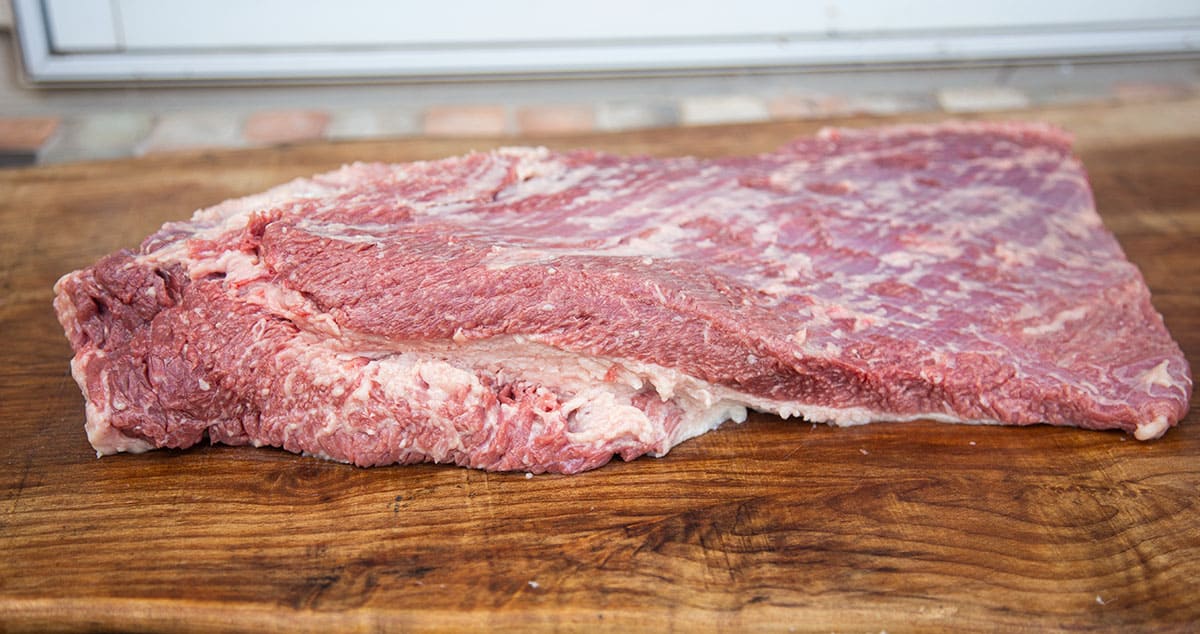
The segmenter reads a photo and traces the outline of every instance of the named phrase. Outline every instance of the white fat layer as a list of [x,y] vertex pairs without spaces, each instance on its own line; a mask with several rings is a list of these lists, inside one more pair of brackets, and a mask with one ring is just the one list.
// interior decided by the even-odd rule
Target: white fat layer
[[349,225],[344,223],[331,221],[319,221],[306,217],[301,217],[296,223],[296,228],[317,237],[349,243],[364,244],[374,244],[378,247],[383,247],[382,238],[395,230],[395,226],[387,224],[366,222]]
[[461,344],[423,342],[406,345],[402,353],[381,350],[375,355],[398,354],[423,359],[427,362],[450,362],[496,376],[502,380],[519,379],[546,386],[563,395],[572,395],[564,401],[563,408],[575,413],[574,439],[589,441],[626,433],[646,441],[651,425],[661,424],[649,420],[641,409],[630,405],[630,399],[645,387],[652,387],[662,402],[670,401],[683,412],[683,422],[670,437],[668,447],[715,428],[727,420],[744,422],[748,409],[818,422],[847,426],[887,420],[896,421],[927,419],[949,422],[996,424],[994,419],[965,420],[946,412],[923,412],[905,416],[863,407],[834,407],[764,398],[705,381],[674,369],[635,360],[581,355],[538,343],[522,336],[493,338]]
[[[259,257],[254,254],[231,250],[222,253],[216,258],[195,258],[181,256],[192,279],[199,279],[212,274],[224,274],[224,283],[243,301],[264,307],[269,312],[283,317],[308,330],[325,334],[334,337],[340,336],[341,329],[331,314],[323,312],[300,292],[270,281],[269,271]],[[162,251],[142,257],[151,262],[162,256]]]
[[1080,320],[1086,315],[1088,311],[1087,307],[1081,306],[1072,309],[1061,311],[1048,323],[1035,326],[1030,326],[1023,328],[1023,332],[1028,335],[1041,335],[1061,331],[1067,322]]
[[1161,437],[1166,432],[1170,425],[1165,416],[1158,416],[1152,422],[1140,424],[1135,428],[1134,437],[1139,440],[1149,440]]
[[341,328],[330,314],[320,311],[311,300],[303,296],[300,292],[263,280],[248,284],[242,289],[240,297],[244,301],[262,306],[272,313],[284,317],[309,330],[326,334],[333,337],[340,336]]
[[627,398],[622,398],[624,390],[615,390],[599,384],[579,391],[575,395],[561,404],[561,413],[574,419],[574,424],[568,435],[573,442],[581,444],[599,443],[614,438],[625,437],[643,439],[653,438],[659,431],[655,429],[654,422],[643,411],[629,403]]
[[193,279],[199,279],[214,273],[224,274],[227,283],[233,285],[239,285],[253,279],[261,277],[265,274],[265,268],[261,265],[257,256],[253,254],[235,250],[230,250],[223,252],[215,258],[189,259],[188,275]]
[[[418,406],[427,425],[439,429],[435,445],[409,447],[439,460],[462,448],[455,425],[455,412],[472,411],[493,417],[497,413],[488,409],[486,376],[505,383],[518,380],[537,386],[536,393],[558,397],[559,405],[543,417],[558,417],[567,427],[567,438],[576,445],[618,449],[622,446],[650,447],[652,455],[661,456],[678,443],[713,429],[727,420],[743,422],[747,414],[744,404],[707,388],[708,384],[659,366],[636,364],[639,370],[633,372],[613,360],[567,353],[516,336],[473,343],[462,346],[424,343],[402,349],[335,351],[322,343],[295,349],[297,364],[311,374],[310,381],[317,386],[344,384],[340,392],[349,396],[340,404],[313,404],[309,416],[325,422],[322,435],[347,431],[347,416],[372,399],[372,388],[379,388],[387,398]],[[671,401],[681,416],[679,424],[669,431],[665,420],[634,404],[634,400],[645,386],[653,386],[663,402]],[[348,372],[347,359],[369,357],[367,365]],[[413,435],[414,443],[430,435]]]
[[[556,421],[567,428],[567,438],[576,446],[618,451],[625,446],[649,448],[652,455],[661,456],[676,444],[715,428],[726,421],[744,422],[748,411],[733,392],[658,366],[571,354],[515,337],[456,346],[423,343],[405,350],[335,350],[328,340],[288,348],[277,361],[294,370],[278,382],[280,392],[271,396],[305,402],[293,415],[315,426],[318,437],[339,434],[374,434],[400,422],[386,417],[373,420],[369,429],[352,417],[370,404],[377,413],[380,398],[405,403],[417,413],[426,433],[401,434],[400,446],[442,462],[463,449],[461,423],[465,416],[485,416],[484,426],[492,426],[514,406],[490,407],[494,381],[520,381],[537,386],[534,393],[558,399],[558,407],[543,414],[545,427]],[[101,453],[149,450],[149,444],[125,437],[109,427],[110,413],[88,412],[95,429],[88,434]],[[652,386],[669,410],[680,415],[679,424],[668,430],[667,420],[633,403],[645,386]],[[340,398],[309,400],[298,389],[299,384],[325,388]],[[298,429],[299,422],[285,426],[285,433]]]
[[1148,387],[1157,386],[1172,388],[1179,387],[1174,379],[1168,371],[1169,365],[1169,360],[1164,360],[1157,365],[1140,376],[1140,381]]
[[622,257],[645,258],[671,258],[677,255],[679,246],[692,239],[693,233],[675,225],[665,224],[654,228],[647,237],[624,238],[620,236],[611,237],[605,245],[583,248],[561,247],[546,247],[540,248],[525,246],[510,247],[498,245],[492,247],[485,261],[488,270],[503,270],[516,266],[542,264],[549,264],[561,258],[578,257]]

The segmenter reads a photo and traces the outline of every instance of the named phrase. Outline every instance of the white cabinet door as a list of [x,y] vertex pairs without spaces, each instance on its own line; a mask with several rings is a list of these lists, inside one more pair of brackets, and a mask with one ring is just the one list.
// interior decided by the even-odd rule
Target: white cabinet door
[[1200,48],[1200,3],[1195,0],[1142,0],[1138,2],[1090,0],[1009,0],[1002,2],[855,0],[796,1],[772,0],[556,0],[421,0],[13,0],[27,70],[35,81],[62,81],[402,77],[679,70],[917,62],[1189,52]]

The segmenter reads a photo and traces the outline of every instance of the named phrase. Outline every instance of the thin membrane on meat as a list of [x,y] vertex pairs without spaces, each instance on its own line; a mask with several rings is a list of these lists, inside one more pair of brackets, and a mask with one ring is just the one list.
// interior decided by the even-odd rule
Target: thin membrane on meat
[[627,157],[518,147],[408,165],[357,164],[197,211],[190,221],[166,224],[136,251],[120,251],[57,282],[55,308],[76,353],[70,367],[86,398],[87,434],[99,455],[203,442],[274,447],[364,466],[432,461],[493,470],[576,472],[600,466],[615,456],[665,455],[674,445],[755,410],[839,425],[912,420],[1121,429],[1143,440],[1159,437],[1185,415],[1192,387],[1189,366],[1152,306],[1146,283],[1097,215],[1084,171],[1061,130],[1033,124],[949,123],[821,132],[763,155],[719,159]]

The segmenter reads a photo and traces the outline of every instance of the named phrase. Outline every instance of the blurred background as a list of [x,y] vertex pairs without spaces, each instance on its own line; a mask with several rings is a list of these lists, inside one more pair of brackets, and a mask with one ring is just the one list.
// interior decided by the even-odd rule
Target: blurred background
[[803,118],[927,111],[959,113],[1129,101],[1184,99],[1200,93],[1200,3],[1195,0],[954,2],[931,0],[744,0],[636,1],[446,0],[440,3],[372,0],[11,0],[0,5],[0,164],[8,166],[138,156],[152,153],[312,141],[419,136],[531,136]]

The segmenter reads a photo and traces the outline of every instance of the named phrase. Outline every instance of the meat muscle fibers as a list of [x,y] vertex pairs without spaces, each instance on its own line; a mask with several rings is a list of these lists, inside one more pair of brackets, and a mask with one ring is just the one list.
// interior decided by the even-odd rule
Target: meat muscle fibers
[[1125,431],[1143,440],[1159,437],[1186,413],[1192,386],[1189,367],[1152,306],[1146,283],[1097,216],[1084,171],[1061,130],[1030,124],[951,123],[858,130],[828,130],[764,155],[713,160],[641,158],[517,148],[403,165],[357,164],[197,211],[189,221],[167,224],[134,251],[119,251],[57,282],[55,308],[76,353],[70,367],[85,396],[88,437],[100,455],[208,442],[273,447],[363,466],[432,461],[492,470],[580,472],[619,457],[662,456],[674,445],[755,410],[839,425],[918,419],[1020,425],[1039,423]]

